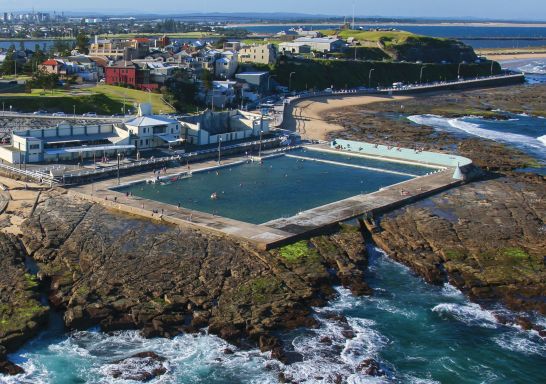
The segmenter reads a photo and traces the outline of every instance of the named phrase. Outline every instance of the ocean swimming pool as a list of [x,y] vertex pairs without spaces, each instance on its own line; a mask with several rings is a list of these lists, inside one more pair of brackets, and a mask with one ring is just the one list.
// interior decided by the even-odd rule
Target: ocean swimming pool
[[[142,182],[118,188],[117,191],[135,196],[189,209],[204,212],[245,222],[257,224],[284,217],[289,217],[303,211],[357,195],[374,192],[383,187],[406,181],[433,171],[432,169],[415,165],[397,163],[303,149],[290,152],[286,155],[265,159],[262,164],[254,161],[195,173],[191,177],[165,183],[149,184]],[[214,193],[217,198],[210,198]]]

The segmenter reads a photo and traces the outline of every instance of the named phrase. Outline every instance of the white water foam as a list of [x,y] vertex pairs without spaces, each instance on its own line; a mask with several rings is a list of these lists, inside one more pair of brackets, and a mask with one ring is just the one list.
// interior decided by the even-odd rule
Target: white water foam
[[[358,307],[360,299],[353,297],[348,289],[337,287],[338,298],[325,308],[316,308],[317,314],[316,318],[320,324],[320,328],[309,330],[303,335],[296,337],[292,342],[293,349],[303,357],[303,361],[295,363],[282,369],[286,377],[299,383],[334,383],[340,380],[346,383],[382,383],[387,382],[387,378],[376,378],[364,375],[357,370],[358,365],[368,358],[378,359],[379,352],[390,341],[374,329],[375,322],[367,319],[347,317],[346,322],[341,318],[332,318],[328,315],[339,313],[343,310]],[[353,334],[354,338],[347,338],[347,332]]]
[[[178,336],[171,340],[162,338],[148,339],[142,338],[137,331],[121,331],[108,334],[100,332],[75,332],[63,341],[50,345],[47,349],[52,355],[34,350],[20,355],[27,360],[20,364],[27,373],[11,378],[0,378],[0,383],[13,384],[72,383],[72,381],[58,381],[59,372],[48,372],[48,361],[57,356],[60,360],[55,364],[62,364],[63,359],[69,359],[71,364],[76,364],[79,377],[86,383],[95,384],[110,383],[114,384],[134,383],[133,381],[113,378],[109,374],[117,368],[125,367],[111,362],[129,357],[139,352],[152,351],[165,358],[166,373],[149,382],[156,384],[177,382],[182,377],[189,382],[203,381],[203,372],[219,375],[233,373],[234,377],[229,380],[254,384],[278,382],[276,372],[265,370],[264,366],[270,361],[269,354],[264,354],[256,350],[245,351],[239,350],[217,337],[203,334]],[[234,354],[224,354],[226,348],[232,349]],[[139,367],[135,364],[128,368],[135,369]],[[242,371],[244,375],[238,376]]]
[[524,334],[520,331],[510,332],[504,333],[494,338],[494,341],[501,347],[506,350],[518,352],[528,355],[536,355],[546,357],[546,343],[542,341],[538,335],[531,339],[528,334]]
[[442,303],[435,306],[432,311],[439,314],[442,318],[451,318],[464,323],[469,326],[477,326],[487,328],[497,328],[498,324],[496,319],[493,313],[482,308],[478,304],[472,303],[466,303],[462,304],[454,303]]
[[465,121],[461,119],[450,119],[435,115],[414,115],[407,118],[416,124],[432,126],[437,129],[446,130],[453,132],[459,131],[474,136],[505,143],[512,144],[519,147],[525,147],[535,151],[542,151],[546,150],[546,135],[535,138],[519,134],[495,131],[483,128],[478,124]]

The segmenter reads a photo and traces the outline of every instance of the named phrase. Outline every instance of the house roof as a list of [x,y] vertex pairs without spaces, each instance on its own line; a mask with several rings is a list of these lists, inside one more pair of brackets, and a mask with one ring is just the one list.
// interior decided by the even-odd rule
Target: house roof
[[157,115],[151,115],[149,116],[140,116],[126,122],[125,123],[126,126],[132,126],[145,127],[162,125],[169,124],[178,123],[178,121],[165,117]]
[[60,64],[54,59],[49,59],[45,61],[41,64],[43,65],[56,66]]

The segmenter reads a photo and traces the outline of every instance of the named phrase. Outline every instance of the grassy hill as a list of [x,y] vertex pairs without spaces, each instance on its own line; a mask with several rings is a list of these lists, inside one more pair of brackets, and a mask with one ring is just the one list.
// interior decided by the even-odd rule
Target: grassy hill
[[24,112],[32,112],[38,110],[46,110],[50,112],[64,112],[72,115],[75,106],[77,114],[89,112],[106,115],[121,113],[125,102],[125,110],[134,109],[137,104],[151,102],[154,113],[173,113],[173,109],[162,101],[161,95],[137,90],[105,85],[100,85],[95,87],[76,90],[62,90],[44,91],[40,89],[33,89],[31,93],[0,93],[0,102],[7,106],[11,105],[15,111]]
[[431,37],[418,35],[404,31],[373,31],[343,30],[337,31],[331,30],[321,31],[326,35],[336,35],[344,39],[352,38],[359,42],[362,46],[372,47],[376,47],[381,50],[393,60],[398,61],[419,61],[432,63],[445,61],[454,63],[458,63],[462,61],[472,62],[476,60],[477,56],[472,48],[457,40]]

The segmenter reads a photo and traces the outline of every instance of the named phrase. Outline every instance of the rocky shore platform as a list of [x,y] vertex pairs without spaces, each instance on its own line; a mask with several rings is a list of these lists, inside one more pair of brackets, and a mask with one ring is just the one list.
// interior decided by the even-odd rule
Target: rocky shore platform
[[537,160],[520,151],[488,139],[456,137],[446,132],[437,132],[433,127],[414,125],[403,116],[418,114],[434,114],[446,117],[457,117],[473,115],[506,120],[506,112],[543,116],[546,105],[544,85],[511,87],[509,92],[505,89],[496,89],[430,94],[401,101],[384,102],[342,109],[323,117],[327,121],[344,126],[344,130],[333,133],[331,138],[345,138],[395,146],[412,147],[455,153],[471,158],[473,162],[484,170],[482,178],[464,186],[397,210],[377,219],[381,232],[373,234],[373,239],[391,257],[405,264],[430,283],[439,284],[449,282],[464,292],[473,300],[487,306],[500,304],[514,311],[508,319],[499,315],[499,321],[517,323],[525,329],[534,329],[546,338],[545,330],[532,322],[536,314],[546,315],[546,180],[544,176],[514,172],[520,168],[537,165]]
[[[2,296],[2,318],[0,340],[3,346],[1,357],[5,360],[5,350],[11,351],[40,330],[49,309],[37,301],[39,286],[53,308],[62,312],[67,329],[85,329],[98,325],[103,330],[139,329],[145,337],[172,337],[183,332],[194,333],[208,326],[208,331],[236,345],[258,345],[262,351],[271,351],[273,358],[286,361],[282,344],[273,334],[277,330],[316,326],[311,307],[323,305],[334,294],[333,285],[342,284],[357,295],[370,294],[370,290],[364,281],[363,275],[367,262],[364,240],[357,227],[341,226],[331,234],[312,238],[268,252],[261,252],[244,243],[221,237],[109,211],[101,206],[70,197],[59,191],[49,191],[42,194],[32,216],[22,223],[20,238],[0,236],[1,261],[12,273],[2,274],[0,289]],[[38,264],[40,285],[33,276],[25,272],[24,257],[30,257]],[[7,337],[13,334],[20,335],[17,344]],[[20,316],[15,311],[29,307]],[[7,368],[7,373],[18,373]]]
[[500,303],[516,313],[512,316],[497,315],[499,321],[515,323],[526,329],[534,329],[546,338],[546,329],[533,323],[534,314],[546,315],[546,180],[539,176],[519,176],[515,177],[501,177],[469,184],[388,214],[380,219],[380,232],[373,234],[374,240],[389,256],[406,265],[430,283],[441,284],[448,282],[465,293],[473,300],[487,307]]

